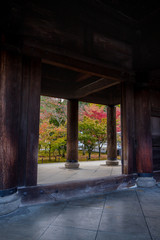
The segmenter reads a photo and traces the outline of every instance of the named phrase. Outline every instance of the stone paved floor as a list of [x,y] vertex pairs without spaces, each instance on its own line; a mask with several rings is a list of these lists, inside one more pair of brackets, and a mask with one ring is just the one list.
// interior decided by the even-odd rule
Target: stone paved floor
[[44,204],[26,207],[22,207],[14,213],[1,217],[0,218],[0,239],[3,240],[108,240],[160,240],[160,186],[148,189],[133,189],[125,190],[91,198],[81,199],[55,205],[56,204]]
[[97,178],[109,176],[120,175],[121,173],[121,163],[119,160],[119,166],[110,167],[106,166],[106,161],[104,160],[102,161],[80,162],[80,165],[79,169],[66,169],[64,166],[65,163],[59,163],[43,164],[39,164],[38,167],[38,184],[42,184],[57,183],[75,180],[83,180]]

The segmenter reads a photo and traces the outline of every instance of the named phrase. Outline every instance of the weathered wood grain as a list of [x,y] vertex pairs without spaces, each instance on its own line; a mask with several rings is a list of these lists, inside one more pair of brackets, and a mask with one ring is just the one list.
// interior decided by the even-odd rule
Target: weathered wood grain
[[156,89],[158,90],[152,90],[150,91],[151,109],[151,122],[152,140],[152,144],[153,162],[153,170],[160,170],[160,90]]
[[135,113],[134,106],[135,102],[134,95],[134,86],[133,84],[129,84],[125,82],[126,83],[122,83],[121,103],[121,114],[122,134],[122,158],[123,168],[122,170],[124,174],[129,174],[135,172],[136,172],[136,168],[135,149],[135,121],[134,123],[135,117]]
[[116,85],[103,90],[96,93],[94,93],[80,99],[81,101],[94,103],[108,105],[117,105],[121,103],[121,84],[118,84]]
[[1,49],[0,54],[0,190],[12,188],[17,186],[17,182],[18,152],[18,148],[19,126],[19,121],[21,88],[22,71],[21,56],[16,52],[9,52],[5,50]]
[[108,79],[101,78],[97,80],[92,82],[92,83],[87,84],[84,86],[75,91],[76,92],[72,95],[75,95],[75,98],[80,99],[78,98],[82,98],[95,92],[98,92],[106,88],[108,88],[112,86],[117,85],[119,82]]
[[28,186],[37,184],[37,170],[38,150],[39,124],[40,99],[41,75],[41,60],[28,57],[23,57],[23,85],[22,89],[21,112],[21,121],[20,126],[21,128],[19,142],[20,142],[19,155],[19,171],[22,172],[19,176],[19,185],[24,185]]
[[78,101],[74,99],[75,100],[68,100],[67,105],[67,161],[70,162],[77,162],[78,160]]
[[151,112],[150,99],[150,95],[149,90],[144,88],[138,87],[136,87],[135,96],[135,115],[136,135],[136,156],[137,172],[140,173],[152,173],[153,169],[152,150],[152,145],[151,124]]

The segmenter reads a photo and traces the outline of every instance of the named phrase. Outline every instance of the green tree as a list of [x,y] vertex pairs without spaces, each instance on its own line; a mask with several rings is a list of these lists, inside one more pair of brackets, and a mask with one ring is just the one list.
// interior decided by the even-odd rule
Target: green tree
[[45,148],[45,151],[48,150],[49,156],[49,162],[51,159],[51,152],[54,139],[53,134],[54,136],[54,131],[53,131],[54,129],[53,128],[47,119],[45,119],[45,121],[44,119],[42,123],[41,121],[39,132],[39,141],[40,149],[43,148],[41,149]]
[[88,117],[84,116],[83,121],[82,120],[79,124],[79,139],[84,145],[88,152],[88,159],[91,159],[91,154],[96,145],[95,128],[96,120],[92,119]]
[[67,117],[66,116],[66,101],[63,101],[59,99],[51,98],[42,96],[41,99],[40,123],[39,138],[39,149],[44,148],[49,154],[49,162],[51,159],[51,154],[52,152],[56,161],[57,155],[61,156],[65,156],[66,148],[66,134],[67,136],[66,121]]
[[58,155],[64,157],[65,157],[66,149],[67,142],[66,127],[64,126],[60,126],[62,127],[55,128],[54,135],[53,134],[54,139],[53,146],[53,151],[57,151],[56,152],[58,151]]
[[102,148],[104,143],[106,143],[107,139],[107,135],[106,131],[107,123],[106,118],[102,119],[101,120],[101,121],[96,120],[95,123],[95,128],[94,126],[95,134],[96,142],[98,146],[99,154],[99,161],[100,159],[101,154],[101,150]]
[[[104,143],[106,142],[107,138],[106,131],[107,133],[106,127],[107,129],[107,122],[106,107],[103,105],[97,104],[93,104],[92,103],[88,104],[82,105],[83,107],[81,111],[80,120],[79,127],[80,125],[80,132],[81,130],[82,134],[80,134],[79,140],[81,140],[87,149],[88,150],[89,148],[90,155],[93,150],[95,146],[98,146],[99,152],[99,158],[100,160],[101,150],[102,148]],[[86,143],[88,140],[90,144],[87,143],[87,146]],[[87,135],[86,133],[87,130]]]

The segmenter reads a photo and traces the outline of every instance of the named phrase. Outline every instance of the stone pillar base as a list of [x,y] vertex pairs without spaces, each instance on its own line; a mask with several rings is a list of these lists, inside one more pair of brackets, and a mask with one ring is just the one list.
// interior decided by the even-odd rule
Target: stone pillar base
[[119,161],[117,160],[107,160],[106,163],[107,166],[118,166],[119,165]]
[[7,196],[3,197],[0,197],[0,216],[3,215],[8,214],[14,211],[18,208],[19,208],[21,201],[21,200],[17,193]]
[[65,164],[65,168],[70,169],[75,169],[79,168],[79,163],[77,162],[66,162]]
[[156,185],[156,180],[152,177],[138,177],[136,181],[138,187],[152,187]]

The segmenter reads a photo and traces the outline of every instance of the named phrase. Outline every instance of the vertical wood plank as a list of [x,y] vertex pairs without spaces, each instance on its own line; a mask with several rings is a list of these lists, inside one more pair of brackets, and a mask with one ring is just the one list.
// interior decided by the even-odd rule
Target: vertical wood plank
[[23,186],[26,185],[26,169],[27,151],[27,141],[28,123],[28,113],[29,97],[30,79],[29,75],[28,77],[29,69],[29,64],[26,57],[25,59],[23,56],[23,74],[21,92],[21,108],[20,115],[21,113],[20,120],[20,124],[19,143],[19,157],[18,176],[18,182],[19,186]]
[[0,54],[0,189],[7,189],[12,188],[17,186],[17,178],[18,156],[18,148],[19,126],[20,101],[20,92],[21,86],[22,70],[21,57],[18,53],[14,52],[10,52],[1,49]]
[[24,57],[23,62],[23,85],[22,89],[21,110],[20,136],[19,140],[20,144],[19,159],[19,170],[21,173],[19,176],[19,185],[33,186],[37,184],[37,169],[38,151],[39,129],[40,94],[41,82],[41,62],[39,59]]
[[135,172],[136,172],[136,168],[135,151],[135,120],[134,101],[134,88],[133,84],[124,82],[123,84],[122,82],[122,92],[121,107],[121,111],[122,131],[122,163],[123,165],[122,170],[123,174],[129,174]]
[[135,101],[136,119],[135,124],[136,122],[136,157],[137,169],[138,173],[152,173],[153,169],[152,154],[152,145],[151,124],[151,113],[150,98],[150,94],[149,90],[144,88],[138,87],[136,87],[135,96]]
[[150,92],[151,110],[151,123],[152,129],[151,127],[152,135],[152,146],[153,164],[153,170],[160,170],[160,90],[158,89],[154,90],[151,90]]

